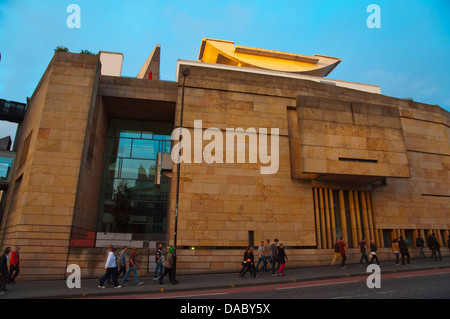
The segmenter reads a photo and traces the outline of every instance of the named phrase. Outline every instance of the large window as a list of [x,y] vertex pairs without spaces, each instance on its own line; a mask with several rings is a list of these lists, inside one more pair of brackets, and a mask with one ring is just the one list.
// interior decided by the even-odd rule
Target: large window
[[155,170],[157,153],[171,153],[171,141],[172,123],[131,120],[112,119],[109,125],[106,146],[98,227],[98,231],[109,232],[116,231],[113,218],[114,204],[113,198],[114,192],[123,181],[129,189],[128,213],[130,217],[126,231],[136,234],[147,234],[150,239],[152,235],[159,236],[166,234],[167,230],[167,213],[169,190],[169,178],[161,176],[161,187],[155,187]]

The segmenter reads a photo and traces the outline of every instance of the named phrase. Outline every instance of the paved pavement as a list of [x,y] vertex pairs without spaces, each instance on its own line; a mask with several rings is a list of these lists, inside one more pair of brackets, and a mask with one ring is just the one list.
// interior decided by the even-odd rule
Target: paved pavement
[[[0,299],[11,299],[48,298],[52,299],[69,298],[102,297],[121,296],[135,294],[146,294],[161,293],[162,297],[165,293],[198,290],[244,287],[316,280],[349,277],[353,276],[370,275],[363,266],[362,268],[355,264],[350,264],[344,269],[328,267],[315,267],[291,269],[286,268],[286,276],[273,276],[270,272],[259,274],[257,278],[250,277],[249,272],[243,279],[236,273],[176,276],[180,283],[176,285],[170,285],[167,277],[164,282],[161,286],[158,281],[154,281],[152,277],[140,277],[139,279],[145,283],[141,286],[136,285],[133,275],[130,275],[128,285],[121,288],[114,288],[106,285],[105,289],[98,288],[98,279],[81,279],[81,288],[68,288],[65,280],[20,282],[20,274],[16,284],[7,286],[8,291],[4,294],[0,295]],[[412,259],[410,265],[395,266],[394,261],[381,262],[381,275],[396,272],[402,272],[450,268],[450,257],[443,257],[443,261],[435,261],[428,258],[426,260]]]

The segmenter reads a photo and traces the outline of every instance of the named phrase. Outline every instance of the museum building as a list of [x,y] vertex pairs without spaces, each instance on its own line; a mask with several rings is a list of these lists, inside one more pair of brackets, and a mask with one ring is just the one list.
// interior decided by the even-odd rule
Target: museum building
[[[316,54],[312,56],[235,45],[234,42],[203,38],[198,61],[178,60],[175,82],[159,80],[161,47],[157,45],[135,78],[122,76],[123,54],[102,51],[96,55],[56,52],[26,106],[26,112],[15,137],[13,161],[8,155],[8,175],[2,182],[1,222],[0,233],[1,247],[21,245],[21,278],[25,280],[66,278],[68,264],[78,264],[84,278],[95,278],[103,273],[107,247],[112,244],[120,249],[124,246],[137,247],[141,275],[153,275],[155,249],[158,243],[173,245],[176,236],[178,274],[231,272],[240,269],[241,256],[247,246],[257,247],[262,240],[278,238],[285,245],[290,267],[327,265],[331,262],[335,238],[343,236],[352,256],[359,256],[358,245],[362,238],[378,244],[380,260],[392,259],[392,240],[401,236],[407,239],[412,256],[416,257],[415,238],[435,233],[442,246],[447,246],[450,224],[450,113],[440,107],[382,95],[379,86],[331,79],[327,77],[342,59]],[[182,144],[178,136],[182,125]],[[179,166],[175,160],[183,158]]]

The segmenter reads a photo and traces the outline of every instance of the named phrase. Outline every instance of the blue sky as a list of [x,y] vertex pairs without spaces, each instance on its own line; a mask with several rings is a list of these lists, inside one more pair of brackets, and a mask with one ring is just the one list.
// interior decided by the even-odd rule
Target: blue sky
[[[328,78],[379,85],[383,94],[400,98],[412,98],[416,101],[439,105],[450,112],[450,68],[448,60],[450,56],[450,0],[409,1],[403,0],[363,0],[281,1],[250,0],[240,1],[192,0],[188,1],[176,0],[94,0],[0,0],[0,98],[22,102],[31,96],[53,55],[55,46],[64,45],[73,53],[86,49],[96,53],[101,50],[124,53],[123,76],[135,76],[156,44],[161,44],[161,76],[163,80],[175,81],[176,59],[197,60],[202,37],[206,37],[233,41],[237,44],[242,45],[309,55],[317,53],[342,58],[341,64],[330,74]],[[81,7],[81,29],[69,29],[65,23],[69,15],[66,10],[71,3]],[[377,4],[381,10],[381,28],[368,29],[366,21],[370,14],[366,8],[371,4]],[[16,126],[0,121],[0,137],[13,134],[9,132]]]

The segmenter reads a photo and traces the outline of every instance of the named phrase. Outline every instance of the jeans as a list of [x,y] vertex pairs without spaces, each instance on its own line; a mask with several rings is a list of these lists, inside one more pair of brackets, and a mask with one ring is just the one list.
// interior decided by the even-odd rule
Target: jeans
[[[158,261],[157,263],[156,261],[156,265],[154,274],[154,278],[156,278],[160,277],[163,273],[164,268],[163,263],[162,261]],[[159,277],[158,275],[159,272]]]
[[268,261],[273,265],[272,257],[270,256],[266,256],[264,257],[264,261],[263,265],[264,271],[267,271],[267,265]]
[[265,260],[264,256],[261,256],[261,258],[260,256],[256,267],[256,271],[258,271],[259,266],[262,261],[263,264],[261,270],[261,272],[264,272],[266,269],[267,264],[264,262]]
[[139,284],[140,282],[138,277],[137,270],[136,266],[130,266],[127,273],[124,277],[122,281],[122,283],[124,283],[128,277],[131,272],[135,273],[134,274],[135,280],[136,278],[136,283]]
[[426,256],[425,256],[423,251],[423,247],[419,247],[419,258],[424,257],[422,258],[426,258]]
[[365,252],[361,254],[361,258],[359,264],[360,265],[362,265],[363,260],[365,260],[367,265],[369,264],[369,261],[366,253]]
[[342,260],[341,265],[341,267],[344,267],[345,265],[346,258],[346,254],[345,253],[341,253]]

